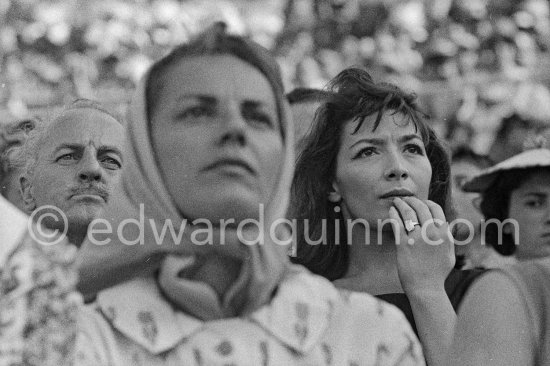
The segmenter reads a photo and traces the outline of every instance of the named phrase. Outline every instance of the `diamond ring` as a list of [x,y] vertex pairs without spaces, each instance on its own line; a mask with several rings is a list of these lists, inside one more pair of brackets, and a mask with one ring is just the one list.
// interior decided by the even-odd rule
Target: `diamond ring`
[[408,219],[410,220],[405,220],[405,228],[407,232],[412,232],[415,228],[416,225],[420,226],[419,222],[415,221]]

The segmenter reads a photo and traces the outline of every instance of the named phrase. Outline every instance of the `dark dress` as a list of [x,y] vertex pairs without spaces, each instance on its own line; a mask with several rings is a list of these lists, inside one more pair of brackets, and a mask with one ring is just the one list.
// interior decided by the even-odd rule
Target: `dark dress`
[[[466,292],[475,279],[485,272],[485,270],[461,270],[453,269],[445,281],[445,288],[448,296],[455,311],[458,312],[460,304]],[[396,306],[403,312],[410,323],[414,331],[418,334],[410,303],[406,295],[402,293],[391,293],[387,294],[377,295],[376,297]]]

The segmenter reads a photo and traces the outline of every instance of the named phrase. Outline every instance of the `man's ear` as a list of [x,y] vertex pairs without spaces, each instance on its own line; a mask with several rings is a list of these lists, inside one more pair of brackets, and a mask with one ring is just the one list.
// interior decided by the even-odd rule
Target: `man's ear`
[[33,189],[32,185],[30,181],[26,175],[22,175],[19,179],[20,187],[20,191],[25,208],[30,215],[33,211],[37,208],[33,193]]
[[332,185],[333,191],[329,192],[328,200],[333,203],[339,203],[342,199],[338,185],[336,182],[333,182]]

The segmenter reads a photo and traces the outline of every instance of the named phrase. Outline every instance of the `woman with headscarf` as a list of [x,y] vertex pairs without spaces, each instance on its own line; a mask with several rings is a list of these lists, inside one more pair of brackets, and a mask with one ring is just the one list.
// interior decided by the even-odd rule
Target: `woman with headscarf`
[[[369,296],[337,291],[329,282],[289,263],[286,255],[287,247],[280,244],[274,223],[285,214],[293,165],[292,130],[276,63],[266,50],[246,39],[227,35],[219,24],[189,44],[180,47],[151,67],[135,95],[128,120],[126,159],[122,180],[124,194],[113,204],[106,221],[118,235],[95,235],[93,227],[81,254],[84,288],[98,288],[97,283],[110,276],[115,286],[98,292],[95,304],[83,311],[77,350],[80,364],[109,365],[303,365],[307,364],[324,365],[415,365],[424,363],[419,345],[409,326],[398,311]],[[193,225],[179,232],[187,220],[193,220]],[[251,219],[261,223],[250,228]],[[88,286],[90,278],[96,283]]]

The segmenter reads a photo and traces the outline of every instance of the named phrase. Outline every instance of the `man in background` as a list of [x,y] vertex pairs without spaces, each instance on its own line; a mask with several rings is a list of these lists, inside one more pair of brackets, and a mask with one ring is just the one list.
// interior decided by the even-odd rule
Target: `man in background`
[[24,146],[24,170],[20,178],[20,187],[25,211],[41,224],[52,230],[65,231],[70,243],[79,246],[86,237],[89,224],[102,213],[118,183],[123,162],[122,152],[124,137],[124,128],[116,117],[97,103],[89,100],[78,100],[63,109],[48,123],[30,132]]

